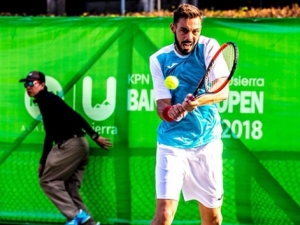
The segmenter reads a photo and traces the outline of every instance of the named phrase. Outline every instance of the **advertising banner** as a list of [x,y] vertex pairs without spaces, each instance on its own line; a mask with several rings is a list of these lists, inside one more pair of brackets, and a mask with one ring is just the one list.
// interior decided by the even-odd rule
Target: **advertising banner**
[[[123,223],[128,224],[149,224],[153,217],[155,208],[155,196],[154,175],[157,127],[160,121],[157,115],[149,66],[149,56],[160,48],[173,42],[174,37],[170,29],[171,18],[87,17],[0,17],[0,57],[1,61],[0,80],[1,93],[0,98],[0,191],[2,195],[0,199],[0,221],[16,223],[35,222],[62,223],[65,219],[41,191],[37,175],[38,166],[45,134],[38,106],[27,96],[23,84],[18,81],[33,70],[39,70],[45,73],[48,89],[62,98],[75,110],[83,116],[100,135],[111,138],[114,146],[109,152],[102,150],[87,136],[91,149],[91,155],[81,190],[85,202],[93,216],[103,224]],[[203,22],[202,35],[215,38],[220,44],[227,41],[235,42],[239,49],[239,61],[235,75],[230,84],[230,97],[217,105],[222,118],[224,150],[224,203],[222,208],[224,224],[300,224],[300,174],[300,145],[297,131],[300,125],[298,91],[297,80],[300,62],[299,51],[300,19],[255,19],[205,18]],[[200,224],[197,202],[184,202],[182,198],[173,224]]]

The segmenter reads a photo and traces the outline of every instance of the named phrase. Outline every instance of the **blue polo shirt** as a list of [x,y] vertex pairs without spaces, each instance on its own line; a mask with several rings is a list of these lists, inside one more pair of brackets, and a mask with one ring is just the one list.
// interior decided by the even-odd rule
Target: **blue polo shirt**
[[[199,40],[194,49],[189,55],[182,56],[175,51],[174,44],[164,47],[155,53],[150,58],[150,67],[154,88],[155,100],[161,99],[170,98],[172,99],[172,105],[179,103],[181,104],[188,93],[193,93],[199,82],[204,75],[208,64],[214,53],[219,49],[219,45],[215,39],[200,36]],[[161,121],[158,127],[157,141],[160,143],[178,148],[195,148],[206,144],[215,139],[221,138],[222,129],[220,116],[216,104],[210,104],[212,105],[199,106],[193,111],[188,113],[182,120],[173,122]],[[170,75],[177,76],[180,85],[174,90],[170,90],[166,88],[163,82],[165,78]],[[218,74],[214,74],[214,78],[218,78]]]

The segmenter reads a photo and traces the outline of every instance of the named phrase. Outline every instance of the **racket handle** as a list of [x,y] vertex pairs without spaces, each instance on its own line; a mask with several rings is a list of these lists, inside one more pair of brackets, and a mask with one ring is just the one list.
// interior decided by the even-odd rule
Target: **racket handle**
[[183,116],[179,116],[181,117],[178,117],[174,120],[177,122],[181,121],[183,118]]
[[194,101],[195,100],[195,96],[193,95],[192,94],[189,98],[189,100]]
[[188,112],[186,110],[183,114],[182,112],[182,115],[178,117],[176,117],[178,118],[174,120],[177,122],[181,121],[184,117],[185,117]]

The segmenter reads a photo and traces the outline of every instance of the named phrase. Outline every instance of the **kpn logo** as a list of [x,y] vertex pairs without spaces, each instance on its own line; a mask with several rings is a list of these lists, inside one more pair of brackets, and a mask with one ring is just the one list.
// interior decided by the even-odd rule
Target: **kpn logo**
[[[85,113],[89,118],[95,121],[102,121],[106,119],[112,115],[114,111],[116,104],[116,78],[112,77],[107,78],[106,83],[106,95],[104,101],[100,102],[96,102],[92,101],[93,90],[93,81],[91,77],[88,76],[83,79],[83,83],[82,85],[83,89],[82,94],[82,106]],[[33,98],[29,97],[25,91],[25,105],[26,109],[31,116],[37,120],[43,120],[39,110],[38,106],[33,102]],[[62,87],[58,81],[52,77],[46,75],[46,85],[49,91],[59,96],[63,99],[64,94]],[[74,88],[73,103],[77,102],[76,101],[76,88]],[[74,103],[73,108],[76,107]],[[101,89],[105,91],[105,88]]]

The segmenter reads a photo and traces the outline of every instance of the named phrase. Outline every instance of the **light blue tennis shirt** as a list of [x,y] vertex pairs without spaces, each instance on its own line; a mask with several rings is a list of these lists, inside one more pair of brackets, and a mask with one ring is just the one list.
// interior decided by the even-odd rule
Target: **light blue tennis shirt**
[[[204,75],[206,70],[206,67],[210,61],[214,53],[219,49],[219,45],[216,40],[202,36],[200,36],[199,40],[193,51],[188,55],[182,56],[175,51],[174,44],[166,46],[159,50],[150,57],[150,67],[153,83],[155,99],[161,99],[172,98],[172,105],[183,102],[188,93],[193,93],[199,82]],[[193,111],[188,113],[182,120],[171,122],[163,121],[159,124],[157,140],[159,143],[178,148],[182,148],[186,149],[198,147],[206,144],[215,139],[221,138],[222,129],[220,116],[216,104],[209,104],[211,105],[199,106]],[[174,90],[167,89],[164,84],[164,80],[169,74],[177,77],[179,81],[179,86]],[[212,74],[213,79],[217,79],[219,74]]]

